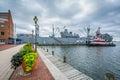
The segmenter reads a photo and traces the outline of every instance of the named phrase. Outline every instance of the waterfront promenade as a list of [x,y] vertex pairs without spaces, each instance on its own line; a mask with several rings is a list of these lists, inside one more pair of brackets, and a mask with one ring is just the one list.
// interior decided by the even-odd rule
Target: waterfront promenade
[[10,61],[13,55],[17,53],[22,48],[24,44],[23,45],[19,45],[15,47],[0,51],[0,60],[1,58],[0,63],[0,80],[94,80],[81,72],[73,68],[73,67],[66,63],[64,63],[59,59],[56,57],[55,57],[44,50],[42,50],[42,49],[38,47],[38,50],[37,48],[39,55],[40,55],[39,60],[38,68],[34,71],[28,75],[27,76],[21,75],[21,71],[23,71],[21,66],[16,69],[15,72],[12,68],[11,70],[11,63]]
[[19,66],[14,72],[10,79],[11,80],[55,80],[53,76],[51,74],[47,67],[44,63],[40,55],[39,55],[38,59],[38,63],[36,69],[32,71],[29,73],[25,73],[23,70],[22,66]]
[[[3,50],[1,52],[0,50],[0,80],[8,80],[11,75],[13,71],[13,69],[11,69],[11,64],[10,59],[11,61],[12,56],[18,52],[20,52],[18,51],[22,48],[20,47],[23,47],[23,45],[20,45],[18,46],[10,48],[9,46],[9,50],[7,46],[7,49],[5,47],[1,49]],[[3,49],[5,49],[7,50],[5,50]]]
[[1,51],[2,50],[1,52],[0,50],[0,60],[1,58],[0,63],[0,80],[54,80],[54,79],[46,66],[40,56],[39,57],[38,61],[39,59],[38,65],[36,70],[32,72],[28,75],[28,74],[23,75],[24,73],[22,67],[20,66],[14,71],[15,70],[11,69],[11,62],[10,62],[13,55],[20,51],[20,49],[23,47],[24,43],[23,45],[19,45],[15,47],[11,48],[13,47],[9,47],[9,50],[7,46],[7,49],[6,47],[2,47]]

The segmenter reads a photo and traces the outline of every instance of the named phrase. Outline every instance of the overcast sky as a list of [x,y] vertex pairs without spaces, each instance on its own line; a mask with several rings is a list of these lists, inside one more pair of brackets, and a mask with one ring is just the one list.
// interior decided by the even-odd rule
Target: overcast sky
[[55,28],[59,27],[60,30],[58,31],[63,31],[64,27],[68,29],[74,33],[74,32],[80,34],[80,36],[84,36],[85,34],[84,28],[88,27],[90,24],[91,28],[91,34],[93,34],[97,29],[97,27],[101,27],[101,32],[103,33],[107,33],[111,34],[114,38],[114,40],[120,40],[120,0],[0,0],[0,12],[6,12],[10,9],[12,14],[13,20],[16,25],[16,29],[17,33],[31,33],[31,31],[35,28],[34,26],[34,22],[33,20],[34,16],[37,16],[39,20],[38,23],[40,27],[40,36],[48,36],[51,34],[52,30],[52,24],[54,24]]

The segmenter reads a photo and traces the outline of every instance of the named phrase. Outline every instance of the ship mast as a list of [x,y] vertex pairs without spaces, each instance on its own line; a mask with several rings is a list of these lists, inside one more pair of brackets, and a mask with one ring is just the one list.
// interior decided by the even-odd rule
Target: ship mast
[[53,31],[52,36],[53,37],[55,37],[54,30],[54,24],[51,26],[53,26],[52,33]]
[[90,27],[91,26],[87,27],[87,42],[85,43],[89,44],[90,40]]

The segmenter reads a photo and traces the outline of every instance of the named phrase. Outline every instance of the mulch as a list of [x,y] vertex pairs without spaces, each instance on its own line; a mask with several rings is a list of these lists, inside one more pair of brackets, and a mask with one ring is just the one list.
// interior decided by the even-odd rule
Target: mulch
[[47,67],[44,63],[40,56],[39,55],[38,60],[39,60],[36,70],[34,70],[31,72],[26,74],[26,72],[25,74],[22,68],[22,66],[20,66],[15,70],[10,79],[11,80],[55,80],[50,72]]

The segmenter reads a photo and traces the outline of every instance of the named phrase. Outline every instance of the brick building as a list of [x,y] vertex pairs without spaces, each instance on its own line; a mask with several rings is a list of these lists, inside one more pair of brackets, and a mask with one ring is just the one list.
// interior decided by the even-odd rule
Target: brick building
[[11,13],[9,9],[8,12],[0,12],[0,45],[4,44],[8,44],[9,43],[9,39],[14,39],[14,26]]

